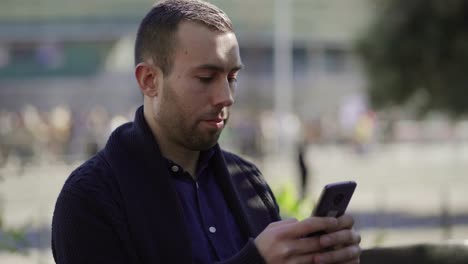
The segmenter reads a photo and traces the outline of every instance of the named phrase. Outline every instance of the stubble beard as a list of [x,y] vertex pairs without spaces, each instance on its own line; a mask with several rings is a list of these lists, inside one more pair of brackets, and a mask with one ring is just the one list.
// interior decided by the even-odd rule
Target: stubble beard
[[211,134],[207,137],[203,138],[205,136],[201,135],[197,136],[196,135],[192,137],[189,141],[190,146],[187,146],[193,150],[199,151],[203,151],[209,149],[215,145],[216,145],[221,134],[222,130],[211,133],[210,133]]
[[[203,116],[192,123],[191,124],[189,116],[183,115],[173,116],[168,112],[162,113],[160,120],[162,121],[162,125],[166,127],[166,133],[170,140],[185,148],[186,149],[194,151],[204,151],[216,145],[223,130],[229,118],[229,109],[226,108],[222,110],[222,115],[224,119],[224,127],[221,129],[209,131],[203,130],[200,125],[203,119]],[[178,103],[177,97],[172,91],[167,91],[165,95],[165,101],[169,104],[161,107],[164,109],[172,109],[173,112],[175,108],[183,109],[183,106]],[[217,116],[218,112],[209,113],[208,116]],[[167,90],[171,90],[171,86],[165,86]]]
[[[201,131],[199,125],[203,121],[199,120],[189,129],[185,127],[182,132],[187,134],[182,137],[187,139],[187,148],[192,150],[201,151],[209,149],[217,144],[223,130],[228,122],[229,116],[229,109],[225,107],[222,111],[222,115],[224,119],[224,123],[223,128],[218,130],[208,131]],[[217,113],[212,114],[217,116]]]
[[[194,124],[191,129],[184,129],[184,132],[188,132],[184,137],[188,139],[187,141],[188,145],[187,147],[193,150],[201,151],[209,149],[217,144],[223,130],[227,123],[228,119],[228,115],[229,114],[225,113],[224,125],[222,129],[210,131],[201,131],[199,126],[202,121],[199,121]],[[223,111],[228,111],[227,109]]]

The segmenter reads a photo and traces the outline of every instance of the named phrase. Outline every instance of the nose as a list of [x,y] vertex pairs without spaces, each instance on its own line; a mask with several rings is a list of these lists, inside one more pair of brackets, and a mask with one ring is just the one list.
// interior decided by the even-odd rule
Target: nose
[[234,87],[230,84],[228,80],[224,80],[221,84],[216,87],[215,88],[213,99],[213,104],[217,106],[227,107],[231,106],[234,102],[234,97],[233,91]]

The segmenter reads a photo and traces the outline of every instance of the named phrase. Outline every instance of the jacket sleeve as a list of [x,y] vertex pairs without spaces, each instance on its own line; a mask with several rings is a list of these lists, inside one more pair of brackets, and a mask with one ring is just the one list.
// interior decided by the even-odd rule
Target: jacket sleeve
[[111,225],[102,201],[96,201],[89,194],[79,189],[67,188],[69,189],[63,189],[58,198],[53,216],[52,227],[52,249],[54,258],[56,263],[60,264],[97,263],[95,264],[110,263],[116,264],[130,263],[118,235]]
[[263,258],[260,254],[256,246],[255,245],[254,241],[251,237],[248,242],[241,250],[241,251],[227,260],[221,262],[217,262],[217,264],[265,264],[265,262]]

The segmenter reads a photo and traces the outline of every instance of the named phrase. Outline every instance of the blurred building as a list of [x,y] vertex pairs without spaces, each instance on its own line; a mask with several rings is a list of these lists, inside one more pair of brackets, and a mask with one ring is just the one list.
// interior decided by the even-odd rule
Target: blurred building
[[[33,3],[22,1],[0,1],[0,106],[10,109],[21,107],[25,101],[46,108],[65,103],[74,111],[99,104],[103,105],[111,111],[123,111],[139,102],[140,96],[132,75],[133,59],[133,41],[138,22],[154,2],[147,0],[85,0],[81,1],[39,0]],[[353,40],[367,24],[372,13],[367,0],[291,0],[293,73],[294,111],[307,118],[326,113],[338,113],[341,105],[346,98],[361,93],[364,79],[352,51]],[[212,0],[227,12],[233,21],[241,44],[241,54],[247,69],[242,74],[238,102],[252,108],[265,109],[271,108],[273,103],[273,68],[274,0]]]
[[73,112],[89,109],[97,105],[103,105],[113,111],[121,111],[127,109],[137,101],[138,91],[132,88],[131,73],[114,74],[105,69],[105,63],[115,44],[124,36],[135,29],[139,18],[149,4],[142,1],[135,3],[128,1],[74,1],[41,0],[33,2],[15,1],[0,1],[0,106],[9,110],[17,110],[22,108],[24,104],[33,104],[44,110],[63,104],[69,105]]

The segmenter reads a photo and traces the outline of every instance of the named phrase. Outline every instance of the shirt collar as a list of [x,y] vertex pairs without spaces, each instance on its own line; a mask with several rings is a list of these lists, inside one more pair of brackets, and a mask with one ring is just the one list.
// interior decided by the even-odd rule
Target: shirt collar
[[[206,150],[200,152],[199,161],[198,159],[197,169],[196,173],[197,175],[209,166],[210,161],[212,158],[215,152],[215,148],[211,147],[210,149]],[[166,165],[171,175],[174,176],[182,175],[186,172],[185,171],[180,165],[173,161],[164,157],[165,161],[166,161]]]

